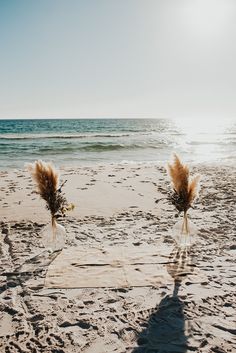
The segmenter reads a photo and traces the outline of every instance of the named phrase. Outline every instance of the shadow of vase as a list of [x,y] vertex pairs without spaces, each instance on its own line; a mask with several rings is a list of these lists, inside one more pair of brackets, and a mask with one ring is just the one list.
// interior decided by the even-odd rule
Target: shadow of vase
[[184,303],[178,296],[182,281],[189,274],[193,272],[194,268],[191,261],[189,248],[181,248],[175,247],[169,256],[169,260],[167,266],[167,270],[171,277],[173,278],[174,282],[173,294],[165,296],[157,306],[153,313],[150,316],[146,323],[146,328],[138,335],[137,344],[139,346],[133,349],[131,353],[186,353],[188,346],[188,341],[185,328]]

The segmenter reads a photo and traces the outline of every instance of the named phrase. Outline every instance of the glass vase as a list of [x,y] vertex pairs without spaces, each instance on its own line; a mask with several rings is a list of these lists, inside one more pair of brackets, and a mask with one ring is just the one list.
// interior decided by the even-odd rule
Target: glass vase
[[182,219],[175,224],[173,228],[173,237],[175,240],[178,246],[183,247],[191,246],[194,242],[195,240],[195,236],[197,233],[197,229],[195,225],[192,221],[189,220],[187,213],[184,213],[183,219]]
[[45,226],[41,233],[42,237],[42,242],[45,248],[53,252],[56,251],[63,249],[65,246],[66,232],[64,227],[56,222],[56,219],[52,219],[52,220],[49,224]]

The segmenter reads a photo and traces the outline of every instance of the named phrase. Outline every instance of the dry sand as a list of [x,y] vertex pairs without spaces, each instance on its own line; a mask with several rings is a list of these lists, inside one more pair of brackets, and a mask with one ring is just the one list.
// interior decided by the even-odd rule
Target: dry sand
[[[44,204],[36,194],[32,193],[33,185],[26,171],[0,172],[0,220],[1,228],[0,239],[1,267],[0,282],[0,352],[13,353],[43,352],[48,353],[113,353],[158,353],[213,352],[217,353],[236,352],[236,304],[235,295],[236,273],[235,256],[236,252],[235,227],[236,209],[235,205],[236,191],[235,169],[228,167],[198,166],[193,169],[203,174],[200,198],[189,214],[199,231],[195,244],[186,250],[177,248],[171,236],[171,230],[176,221],[174,208],[167,199],[169,183],[164,167],[134,164],[90,167],[68,168],[61,171],[63,180],[68,180],[64,190],[68,199],[76,205],[76,209],[61,221],[67,230],[66,248],[61,252],[50,253],[43,248],[40,232],[50,219]],[[158,271],[143,278],[138,279],[133,287],[129,283],[112,286],[117,279],[115,269],[124,267],[117,257],[120,250],[126,247],[128,254],[137,252],[138,256],[151,263],[154,255]],[[105,267],[107,286],[102,287],[102,276],[99,271],[96,279],[96,254],[90,268],[83,265],[80,249],[91,258],[94,250],[103,248],[109,253]],[[67,264],[76,269],[70,278]],[[108,264],[113,253],[117,265]],[[51,288],[51,278],[56,279],[57,288]],[[80,275],[79,266],[87,271]],[[86,287],[86,275],[90,288]]]

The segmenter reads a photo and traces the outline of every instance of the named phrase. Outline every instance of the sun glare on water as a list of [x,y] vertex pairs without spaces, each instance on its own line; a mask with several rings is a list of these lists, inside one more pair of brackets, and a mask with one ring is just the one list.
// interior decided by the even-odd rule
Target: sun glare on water
[[199,135],[203,136],[204,138],[204,135],[217,135],[222,133],[226,130],[228,126],[230,121],[226,121],[222,119],[200,118],[189,119],[185,118],[181,118],[179,119],[175,119],[175,122],[177,126],[181,133],[182,133],[189,137],[193,137]]
[[190,119],[183,118],[181,119],[175,119],[174,123],[176,129],[180,135],[178,139],[178,144],[181,150],[184,152],[194,160],[195,159],[201,162],[204,161],[214,161],[222,155],[222,148],[224,149],[226,145],[230,146],[230,140],[233,136],[231,135],[234,130],[235,120],[231,119],[213,119],[208,118]]

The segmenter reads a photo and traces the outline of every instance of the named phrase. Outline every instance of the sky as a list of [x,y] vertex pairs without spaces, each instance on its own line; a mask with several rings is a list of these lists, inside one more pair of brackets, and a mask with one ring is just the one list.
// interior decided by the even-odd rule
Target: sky
[[236,0],[39,0],[0,0],[0,118],[137,118],[183,118],[192,119],[213,117],[214,118],[236,117]]

